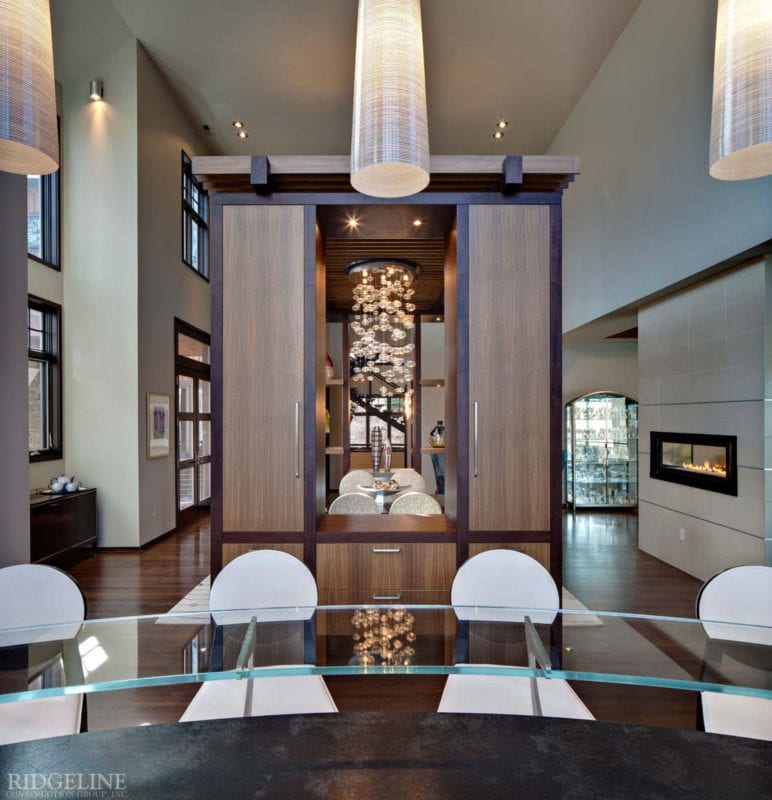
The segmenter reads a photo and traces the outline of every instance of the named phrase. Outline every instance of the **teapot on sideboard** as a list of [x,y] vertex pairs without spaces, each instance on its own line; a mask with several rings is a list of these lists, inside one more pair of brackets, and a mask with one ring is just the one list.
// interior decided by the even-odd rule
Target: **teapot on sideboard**
[[81,486],[80,482],[76,481],[75,477],[59,476],[51,479],[48,486],[51,491],[55,493],[68,492],[73,492],[78,490]]

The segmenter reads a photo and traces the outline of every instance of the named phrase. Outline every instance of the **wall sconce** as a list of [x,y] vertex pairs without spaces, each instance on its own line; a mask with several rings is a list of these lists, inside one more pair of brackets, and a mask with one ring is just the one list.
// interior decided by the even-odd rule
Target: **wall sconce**
[[95,79],[97,80],[91,80],[89,86],[89,99],[92,101],[101,101],[103,98],[104,89],[103,88],[103,84],[101,80]]
[[17,174],[48,174],[58,169],[59,153],[49,0],[0,0],[0,48],[3,62],[0,77],[0,170]]
[[405,197],[422,191],[430,181],[430,163],[420,0],[359,0],[356,48],[355,78],[351,146],[351,184],[356,191],[375,197]]
[[710,176],[723,180],[737,180],[761,177],[772,174],[772,2],[768,0],[719,0],[717,17],[710,147]]

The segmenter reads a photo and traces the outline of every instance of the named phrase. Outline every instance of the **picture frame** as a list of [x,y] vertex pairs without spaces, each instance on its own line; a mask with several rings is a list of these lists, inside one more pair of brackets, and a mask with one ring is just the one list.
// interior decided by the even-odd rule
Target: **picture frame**
[[147,459],[157,459],[169,456],[171,451],[170,442],[171,421],[170,410],[170,395],[161,393],[147,392]]

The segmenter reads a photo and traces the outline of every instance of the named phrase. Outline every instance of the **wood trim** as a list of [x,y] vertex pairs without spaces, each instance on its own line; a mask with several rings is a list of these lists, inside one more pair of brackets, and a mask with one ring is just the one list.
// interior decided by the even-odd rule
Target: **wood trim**
[[268,159],[264,156],[252,156],[250,160],[250,182],[256,193],[260,194],[270,191],[270,186],[271,168]]
[[223,438],[222,434],[223,418],[223,280],[222,268],[223,250],[223,207],[218,205],[210,205],[209,230],[210,255],[211,323],[212,330],[210,347],[211,375],[212,446],[211,541],[210,556],[212,581],[222,568],[223,504]]
[[508,192],[515,191],[523,184],[523,160],[522,156],[505,156],[502,171],[502,192]]
[[349,315],[345,314],[342,318],[342,358],[341,373],[343,377],[343,389],[342,404],[343,420],[342,431],[344,452],[343,465],[343,475],[350,470],[351,453],[350,444],[350,365],[349,354],[350,346]]
[[459,205],[457,209],[455,239],[455,249],[451,239],[445,273],[446,390],[445,394],[446,414],[456,428],[446,433],[446,487],[445,506],[446,512],[455,524],[458,534],[458,565],[466,560],[468,552],[469,514],[469,259],[469,205]]
[[552,191],[514,193],[505,195],[487,192],[440,191],[419,193],[406,198],[377,198],[354,192],[292,192],[257,195],[238,192],[228,193],[217,193],[214,187],[210,187],[210,208],[215,205],[335,205],[403,205],[407,204],[430,205],[456,205],[460,203],[471,205],[552,205],[562,203],[562,193],[560,189]]
[[276,532],[266,531],[223,531],[221,538],[221,543],[229,543],[266,542],[270,543],[283,542],[303,543],[304,539],[303,532],[291,533],[280,531]]
[[560,592],[562,588],[562,552],[563,530],[562,495],[562,442],[563,420],[562,381],[562,206],[552,206],[549,211],[550,241],[550,443],[550,522],[551,540],[549,568]]
[[391,536],[396,534],[417,533],[444,534],[453,532],[453,526],[445,515],[404,515],[374,514],[370,515],[328,514],[321,519],[318,529],[317,535],[324,533],[337,535],[353,533],[360,534],[385,534]]
[[[331,174],[348,174],[350,170],[350,156],[267,156],[272,175],[294,174],[324,175]],[[496,174],[502,172],[502,156],[431,156],[430,161],[430,174]],[[194,175],[251,175],[252,156],[199,156],[192,159],[192,167]],[[538,156],[521,156],[525,173],[562,174],[580,174],[582,161],[576,156],[562,156],[542,155]]]
[[439,543],[457,542],[457,538],[454,532],[434,533],[415,530],[399,532],[382,532],[340,533],[318,532],[316,538],[317,544],[332,543],[356,543],[371,542],[375,543],[394,542]]
[[493,531],[474,531],[469,534],[469,540],[470,546],[472,541],[483,542],[495,542],[499,541],[520,542],[533,542],[550,543],[552,534],[550,530],[512,530],[506,531],[497,530]]
[[325,263],[321,232],[317,225],[315,206],[308,205],[304,210],[304,272],[303,305],[304,309],[303,330],[304,391],[303,406],[304,476],[303,497],[304,561],[311,571],[315,573],[315,533],[318,521],[324,515],[326,496],[326,467],[324,433],[325,402]]
[[411,427],[411,441],[405,440],[405,456],[407,465],[409,453],[409,465],[418,472],[422,471],[422,460],[420,450],[422,435],[421,425],[422,419],[422,394],[420,377],[422,369],[421,346],[421,317],[417,311],[414,317],[415,323],[413,330],[414,340],[414,349],[413,358],[416,363],[414,371],[413,390],[414,388]]

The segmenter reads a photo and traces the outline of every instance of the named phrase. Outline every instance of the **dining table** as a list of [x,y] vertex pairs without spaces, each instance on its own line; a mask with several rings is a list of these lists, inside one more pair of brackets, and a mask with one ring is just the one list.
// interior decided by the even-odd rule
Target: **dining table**
[[[580,610],[462,607],[429,601],[437,592],[402,592],[399,596],[340,592],[334,605],[284,608],[267,607],[99,619],[26,629],[0,629],[0,703],[22,703],[81,692],[87,700],[89,732],[0,746],[0,800],[50,790],[58,800],[87,796],[78,786],[50,788],[62,776],[101,776],[106,794],[89,796],[137,798],[204,797],[252,798],[455,797],[688,798],[760,798],[772,795],[772,742],[621,722],[558,719],[533,715],[402,713],[390,710],[388,679],[407,681],[468,674],[571,681],[577,688],[671,690],[698,700],[702,691],[772,700],[772,671],[769,646],[743,652],[739,669],[733,649],[721,650],[698,619]],[[207,681],[252,680],[258,692],[261,677],[320,675],[330,682],[343,677],[357,680],[361,697],[372,685],[372,710],[332,714],[251,717],[184,723],[161,721],[146,704],[141,715],[126,710],[132,696],[161,689],[181,698]],[[535,664],[525,657],[524,624],[534,630],[548,659]],[[65,651],[78,654],[75,668],[60,657]]]

